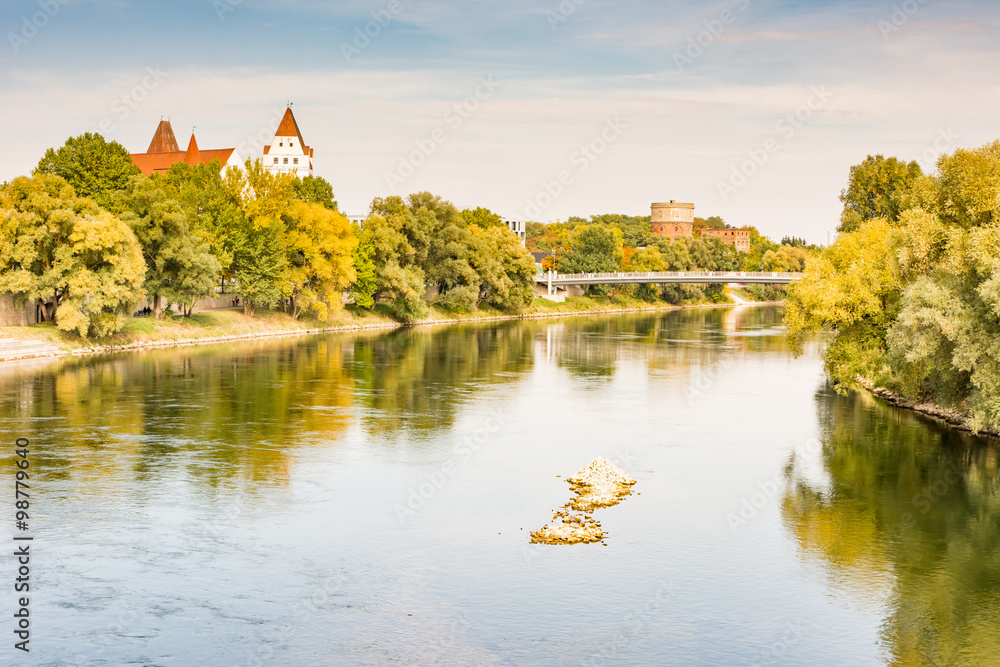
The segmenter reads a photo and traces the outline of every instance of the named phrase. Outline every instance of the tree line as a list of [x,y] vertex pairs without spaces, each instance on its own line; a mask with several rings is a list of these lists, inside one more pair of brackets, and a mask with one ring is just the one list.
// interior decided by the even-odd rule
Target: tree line
[[350,223],[339,211],[331,185],[322,178],[270,173],[259,161],[248,161],[243,170],[221,170],[221,164],[176,164],[168,171],[145,177],[121,145],[89,132],[47,151],[32,174],[0,185],[0,293],[12,293],[18,305],[39,304],[45,319],[82,336],[105,336],[120,330],[133,309],[146,296],[156,318],[169,314],[160,304],[174,304],[187,316],[199,299],[216,295],[216,285],[225,285],[251,315],[259,308],[278,307],[296,318],[304,314],[325,320],[342,307],[342,295],[348,291],[359,308],[381,307],[403,321],[426,316],[425,289],[433,285],[443,308],[471,310],[483,304],[513,311],[530,303],[533,293],[534,261],[498,216],[483,208],[462,210],[430,193],[374,200],[363,226]]
[[[651,217],[607,214],[592,216],[589,220],[573,216],[565,222],[547,224],[531,223],[526,224],[528,248],[535,252],[551,253],[541,261],[543,270],[553,269],[565,273],[636,271],[803,271],[808,257],[820,250],[797,238],[785,238],[779,245],[762,235],[754,227],[743,227],[750,232],[750,251],[743,252],[715,237],[702,237],[703,229],[734,229],[720,217],[695,218],[693,236],[674,240],[652,233]],[[674,304],[707,300],[722,301],[725,285],[651,285],[623,286],[612,290],[649,301],[663,300]],[[746,288],[754,297],[762,300],[783,298],[783,287],[756,285]],[[608,287],[592,286],[589,291],[596,294],[608,292]]]
[[825,352],[826,369],[841,388],[863,381],[896,390],[912,400],[928,400],[969,413],[978,427],[1000,428],[1000,222],[1000,141],[973,149],[960,149],[939,158],[935,174],[924,174],[918,165],[876,155],[851,168],[848,185],[841,195],[844,206],[837,242],[807,262],[806,277],[791,289],[786,322],[795,335],[829,326],[836,336]]

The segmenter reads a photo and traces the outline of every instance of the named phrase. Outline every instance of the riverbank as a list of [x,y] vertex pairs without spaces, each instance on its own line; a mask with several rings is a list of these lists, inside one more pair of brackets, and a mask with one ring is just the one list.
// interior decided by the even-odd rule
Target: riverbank
[[896,407],[907,409],[932,418],[937,421],[943,422],[957,429],[969,432],[979,436],[1000,440],[1000,431],[986,427],[976,429],[971,418],[968,414],[951,408],[945,408],[930,402],[917,402],[907,399],[900,394],[887,388],[875,386],[863,380],[859,380],[859,385],[865,390],[877,397],[882,399]]
[[245,340],[415,326],[432,326],[476,322],[563,317],[751,305],[756,306],[777,305],[773,302],[677,305],[641,301],[627,297],[616,296],[599,298],[583,297],[568,298],[565,303],[554,303],[538,298],[524,311],[511,313],[484,308],[472,313],[455,313],[432,307],[430,317],[409,323],[402,323],[393,319],[383,310],[368,311],[349,308],[339,311],[329,323],[306,319],[297,320],[279,311],[260,311],[251,317],[236,309],[201,312],[189,317],[175,317],[165,320],[155,320],[147,317],[131,318],[120,333],[102,339],[86,339],[59,330],[50,323],[25,327],[0,327],[0,340],[5,339],[40,344],[37,353],[6,357],[0,348],[0,362],[20,359],[101,354],[149,349],[231,342]]

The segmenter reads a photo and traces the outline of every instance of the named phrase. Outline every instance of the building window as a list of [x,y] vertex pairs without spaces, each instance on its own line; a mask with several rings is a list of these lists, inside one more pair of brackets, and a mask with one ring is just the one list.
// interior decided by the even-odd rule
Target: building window
[[283,164],[288,164],[288,158],[284,158],[283,160]]
[[298,163],[298,158],[294,158],[293,161],[293,163],[297,165]]
[[274,164],[278,164],[278,158],[274,158]]
[[675,227],[674,231],[677,232],[679,231],[679,227]]
[[279,146],[283,147],[284,143],[283,145],[283,141],[281,142],[279,142]]

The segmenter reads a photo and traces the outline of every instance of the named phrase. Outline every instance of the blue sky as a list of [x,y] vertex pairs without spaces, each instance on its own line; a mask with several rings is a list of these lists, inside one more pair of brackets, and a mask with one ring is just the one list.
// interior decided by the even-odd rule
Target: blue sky
[[[100,131],[134,151],[144,151],[161,116],[169,117],[183,143],[195,126],[201,148],[238,147],[244,157],[256,156],[290,99],[305,139],[316,151],[316,172],[332,182],[343,211],[362,214],[373,197],[430,189],[462,206],[486,206],[507,215],[547,221],[608,212],[647,214],[652,201],[693,201],[698,215],[721,215],[731,224],[752,224],[774,238],[792,234],[824,243],[840,212],[839,195],[850,166],[877,152],[931,165],[938,153],[1000,139],[996,117],[1000,95],[1000,2],[727,0],[723,2],[483,1],[358,0],[332,3],[315,0],[0,0],[0,118],[6,131],[0,181],[29,172],[47,148],[85,131]],[[367,27],[370,37],[354,41]]]

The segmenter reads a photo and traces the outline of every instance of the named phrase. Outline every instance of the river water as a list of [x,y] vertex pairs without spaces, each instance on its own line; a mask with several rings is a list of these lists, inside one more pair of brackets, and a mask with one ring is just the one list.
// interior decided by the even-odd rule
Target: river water
[[[0,407],[9,448],[18,436],[31,439],[31,654],[12,649],[14,559],[4,557],[0,663],[33,665],[299,665],[410,664],[555,665],[1000,665],[1000,502],[996,446],[857,394],[839,396],[825,383],[816,340],[796,358],[786,344],[778,308],[736,308],[367,332],[7,365],[0,369]],[[528,532],[542,527],[571,496],[565,478],[601,455],[638,479],[631,498],[594,514],[608,534],[602,545],[529,545]],[[13,497],[13,462],[3,474],[4,498]],[[0,537],[12,545],[13,521],[5,519]]]

